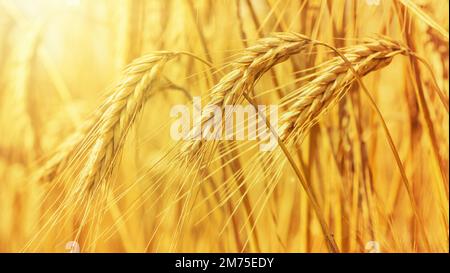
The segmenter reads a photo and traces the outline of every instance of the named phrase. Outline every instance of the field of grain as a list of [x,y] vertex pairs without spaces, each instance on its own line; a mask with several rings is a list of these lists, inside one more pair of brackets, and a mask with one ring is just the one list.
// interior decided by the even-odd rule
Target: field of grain
[[[0,252],[400,252],[449,252],[449,1],[437,0],[50,0],[0,0]],[[250,115],[236,125],[235,134],[242,132],[245,139],[204,139],[195,128],[196,121],[201,130],[225,123],[214,119],[211,113],[224,114],[229,105],[243,107],[258,114],[258,128],[268,129],[266,137],[250,138]],[[181,126],[188,139],[175,139],[172,133],[177,118],[172,112],[176,105],[184,105],[194,117]],[[260,105],[277,107],[278,119],[270,112],[257,112]],[[261,151],[263,141],[273,140],[273,149]]]

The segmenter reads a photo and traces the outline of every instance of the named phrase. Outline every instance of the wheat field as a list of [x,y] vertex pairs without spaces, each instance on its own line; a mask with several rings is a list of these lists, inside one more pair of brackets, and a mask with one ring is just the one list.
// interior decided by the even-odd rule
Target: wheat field
[[[0,0],[0,252],[449,252],[449,1],[436,0],[49,0]],[[195,124],[208,130],[224,123],[210,114],[227,115],[226,106],[241,106],[258,116],[257,129],[266,129],[266,137],[251,138],[250,129],[256,128],[249,115],[239,122],[236,116],[236,135],[242,134],[244,139],[205,139]],[[172,113],[176,105],[184,105],[194,117],[181,125],[185,138],[175,140],[172,134],[177,117]],[[260,105],[276,107],[278,113],[260,111]],[[260,151],[269,140],[273,142],[270,151]]]

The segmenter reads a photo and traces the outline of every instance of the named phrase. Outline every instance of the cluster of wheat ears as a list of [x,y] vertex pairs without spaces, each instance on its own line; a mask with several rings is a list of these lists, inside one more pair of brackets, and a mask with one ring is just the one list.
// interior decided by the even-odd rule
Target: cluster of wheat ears
[[[196,1],[190,0],[145,1],[6,1],[0,1],[0,216],[0,252],[68,251],[67,242],[74,242],[85,252],[198,251],[253,252],[447,252],[449,239],[448,23],[448,1],[383,0],[379,1],[273,0]],[[170,137],[170,108],[176,104],[192,105],[193,96],[200,96],[206,108],[199,121],[203,126],[211,122],[210,108],[231,105],[278,105],[280,113],[276,129],[267,117],[265,123],[278,143],[273,152],[258,151],[259,141],[215,140],[195,139],[176,141]],[[245,131],[250,124],[240,126]]]

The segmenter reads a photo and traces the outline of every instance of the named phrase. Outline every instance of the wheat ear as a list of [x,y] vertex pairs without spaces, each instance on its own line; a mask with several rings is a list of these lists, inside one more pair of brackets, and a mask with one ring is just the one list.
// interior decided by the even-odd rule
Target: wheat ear
[[[211,119],[209,109],[218,106],[222,108],[225,105],[234,105],[242,98],[242,94],[251,90],[264,73],[277,64],[285,61],[290,57],[303,51],[312,41],[307,37],[303,35],[295,33],[274,33],[269,36],[261,39],[254,45],[245,49],[241,57],[240,57],[232,63],[233,70],[225,75],[210,91],[210,100],[205,110],[202,114],[200,123],[202,127]],[[182,148],[182,154],[195,154],[200,148],[202,141],[200,140],[194,140],[185,144]],[[195,129],[190,132],[190,139],[196,139],[201,132]]]
[[81,145],[84,139],[94,127],[110,103],[113,96],[109,94],[104,101],[101,106],[97,109],[73,132],[50,154],[46,157],[43,163],[33,175],[32,179],[41,182],[48,182],[52,181],[70,164],[76,159],[77,152],[82,149]]
[[[133,124],[137,115],[142,109],[150,91],[156,86],[165,63],[179,54],[170,52],[158,52],[141,57],[132,62],[125,71],[124,76],[117,86],[115,92],[108,97],[102,107],[104,111],[94,118],[93,125],[84,136],[74,135],[72,142],[68,141],[68,145],[74,147],[80,147],[80,151],[76,153],[75,158],[83,160],[88,163],[82,167],[75,186],[77,190],[85,189],[83,190],[91,189],[98,182],[104,181],[108,179],[116,162],[130,128]],[[70,163],[67,167],[68,170],[73,171]],[[58,157],[64,158],[64,153]],[[78,164],[74,159],[72,164]],[[55,167],[59,164],[53,164]]]
[[[319,75],[313,80],[289,96],[289,101],[294,97],[294,101],[290,107],[288,112],[284,113],[280,119],[281,126],[279,129],[281,141],[287,141],[290,137],[301,138],[308,129],[317,122],[323,113],[342,98],[352,83],[356,81],[355,75],[341,57],[336,57],[321,65],[322,69],[315,74]],[[407,53],[407,50],[396,42],[384,39],[373,40],[371,39],[360,45],[352,46],[343,50],[345,58],[352,63],[354,69],[359,76],[363,76],[371,72],[387,66],[395,55]]]

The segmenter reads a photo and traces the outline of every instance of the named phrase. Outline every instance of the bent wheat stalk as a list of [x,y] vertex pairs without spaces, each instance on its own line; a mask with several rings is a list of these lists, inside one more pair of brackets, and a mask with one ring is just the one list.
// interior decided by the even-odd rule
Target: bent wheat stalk
[[85,127],[79,132],[70,137],[62,148],[68,148],[68,153],[57,153],[49,163],[47,173],[53,173],[64,166],[63,170],[55,176],[54,180],[61,183],[68,181],[74,182],[68,186],[66,196],[61,198],[57,209],[45,225],[53,226],[64,219],[64,211],[68,209],[74,213],[79,212],[76,237],[78,239],[88,223],[93,222],[91,228],[100,220],[100,213],[95,209],[106,200],[106,193],[110,185],[108,182],[122,150],[126,137],[136,118],[152,90],[157,87],[164,65],[178,54],[173,52],[158,52],[138,58],[127,67],[121,80],[117,85],[114,91],[105,101],[91,119],[86,122]]
[[[325,68],[317,73],[318,77],[305,86],[298,90],[290,111],[284,114],[281,119],[280,137],[282,141],[293,142],[302,138],[309,128],[315,124],[323,113],[342,98],[353,83],[357,81],[368,95],[377,112],[381,116],[379,111],[367,90],[363,85],[360,78],[368,73],[387,66],[395,55],[403,54],[406,55],[410,54],[409,50],[396,42],[385,39],[380,39],[376,40],[371,40],[362,45],[359,45],[345,49],[344,54],[339,53],[340,56],[333,59],[325,64]],[[401,173],[403,182],[412,206],[413,212],[418,222],[425,241],[428,244],[427,234],[423,224],[423,220],[418,211],[418,207],[415,201],[411,187],[397,152],[396,151],[390,134],[383,120],[382,122],[390,145],[392,149],[398,166]],[[294,97],[290,95],[288,101]]]
[[128,133],[145,103],[150,97],[154,90],[161,88],[165,83],[162,72],[166,63],[180,55],[186,55],[210,66],[208,62],[188,52],[174,52],[162,51],[143,56],[132,62],[124,72],[123,77],[103,103],[85,123],[82,127],[69,136],[49,159],[35,176],[39,182],[46,180],[64,184],[69,180],[71,185],[63,185],[66,190],[67,194],[59,194],[58,200],[52,206],[57,206],[56,211],[45,225],[53,225],[62,219],[65,209],[75,208],[75,211],[83,211],[78,227],[77,237],[88,222],[88,215],[97,214],[92,218],[98,221],[100,214],[93,209],[106,200],[105,192],[109,186],[108,182],[118,160]]

